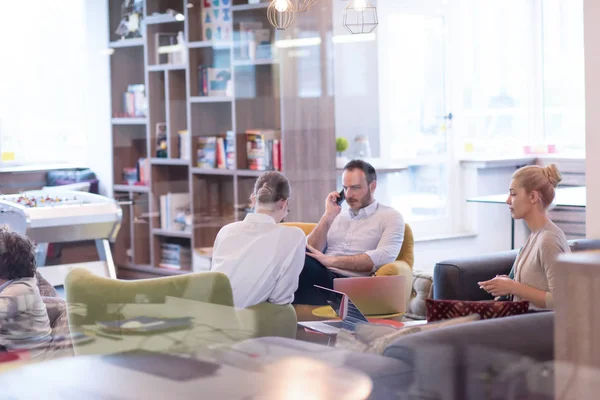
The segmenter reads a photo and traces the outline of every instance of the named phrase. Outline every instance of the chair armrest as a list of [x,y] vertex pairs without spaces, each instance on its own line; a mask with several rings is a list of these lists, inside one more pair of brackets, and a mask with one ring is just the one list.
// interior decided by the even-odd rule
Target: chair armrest
[[413,273],[412,269],[408,263],[404,261],[396,261],[384,265],[377,270],[376,276],[393,276],[398,275],[405,276],[405,293],[407,305],[408,305],[411,297],[412,292],[413,278]]
[[511,251],[494,253],[478,256],[474,256],[440,262],[436,263],[434,268],[433,281],[434,288],[433,293],[433,298],[441,300],[490,300],[494,298],[491,295],[479,288],[477,282],[490,279],[498,275],[508,275],[516,258],[518,251],[514,250]]
[[570,247],[572,252],[591,250],[596,250],[600,249],[600,240],[594,239],[579,239],[577,240],[570,241]]
[[257,305],[249,307],[245,309],[238,310],[238,317],[242,324],[244,330],[252,331],[252,337],[278,336],[296,339],[297,319],[296,313],[292,305],[280,305],[264,302]]

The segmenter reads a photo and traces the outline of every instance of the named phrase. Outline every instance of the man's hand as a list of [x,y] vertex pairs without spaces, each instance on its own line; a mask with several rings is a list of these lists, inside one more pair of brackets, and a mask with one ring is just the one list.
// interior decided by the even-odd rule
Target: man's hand
[[324,266],[328,268],[332,267],[333,266],[334,258],[333,256],[329,256],[324,254],[313,247],[309,245],[307,245],[308,252],[305,254],[311,257],[312,257],[318,261]]
[[308,242],[313,248],[323,250],[326,248],[327,240],[327,236],[330,228],[337,216],[340,214],[341,208],[336,202],[339,197],[339,192],[332,192],[327,195],[325,202],[325,212],[315,228],[308,236]]
[[514,294],[514,290],[516,285],[516,282],[505,275],[501,275],[487,281],[478,282],[479,286],[495,297],[509,295]]
[[328,194],[325,203],[325,215],[332,221],[338,216],[341,211],[341,207],[337,203],[338,198],[340,197],[338,192],[335,191]]

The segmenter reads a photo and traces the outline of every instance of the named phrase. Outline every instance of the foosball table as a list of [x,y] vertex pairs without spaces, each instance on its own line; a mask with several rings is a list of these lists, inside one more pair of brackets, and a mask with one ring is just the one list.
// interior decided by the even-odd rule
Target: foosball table
[[[101,275],[116,278],[116,272],[109,243],[114,241],[121,226],[122,212],[120,205],[113,199],[85,192],[60,190],[60,186],[46,190],[38,190],[0,196],[0,225],[6,225],[12,230],[25,235],[37,244],[36,259],[39,272],[54,286],[61,286],[69,270],[75,266],[81,266]],[[49,243],[79,242],[85,240],[95,240],[96,246],[100,261],[75,264],[66,264],[54,266],[45,266]]]

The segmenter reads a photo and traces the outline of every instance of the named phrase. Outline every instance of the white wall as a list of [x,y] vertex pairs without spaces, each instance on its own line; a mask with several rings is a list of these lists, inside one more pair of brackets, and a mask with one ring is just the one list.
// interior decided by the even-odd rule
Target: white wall
[[596,0],[584,0],[584,36],[585,58],[586,116],[586,185],[587,189],[586,210],[586,237],[600,240],[600,180],[596,173],[600,168],[600,62],[600,26],[598,22],[600,18],[600,2]]
[[111,125],[109,57],[107,53],[108,45],[108,7],[106,1],[92,0],[85,0],[86,51],[84,68],[86,75],[86,87],[82,88],[85,104],[85,122],[88,148],[86,165],[94,171],[100,181],[100,190],[102,194],[112,196],[113,179],[112,168],[112,144]]

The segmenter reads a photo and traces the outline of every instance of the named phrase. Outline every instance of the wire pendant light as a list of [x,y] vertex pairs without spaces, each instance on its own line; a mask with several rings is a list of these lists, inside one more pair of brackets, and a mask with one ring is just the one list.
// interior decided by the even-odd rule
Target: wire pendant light
[[268,7],[267,11],[267,15],[269,23],[277,29],[280,30],[286,29],[288,27],[294,22],[296,9],[290,0],[272,0]]
[[372,32],[378,25],[378,20],[376,7],[367,0],[352,0],[350,4],[345,9],[343,19],[343,25],[351,34],[363,34]]
[[318,0],[293,0],[294,5],[296,12],[304,12],[310,9]]

